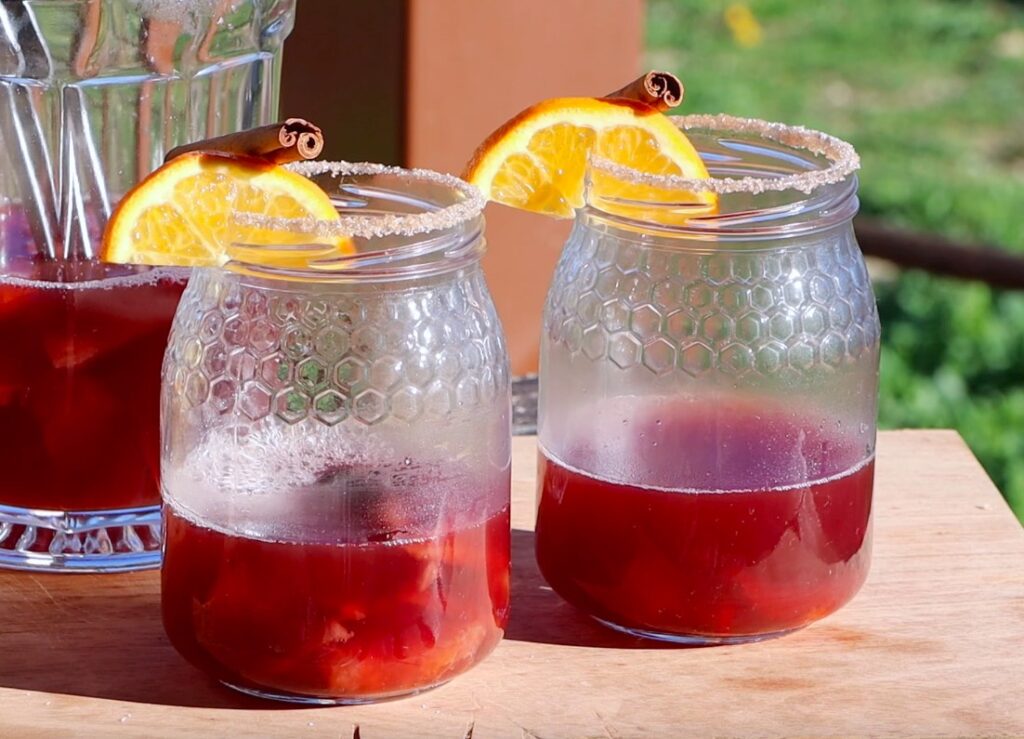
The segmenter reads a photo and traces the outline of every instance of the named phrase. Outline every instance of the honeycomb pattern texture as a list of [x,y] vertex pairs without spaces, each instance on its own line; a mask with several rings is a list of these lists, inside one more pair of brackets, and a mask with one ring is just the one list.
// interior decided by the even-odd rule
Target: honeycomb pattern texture
[[312,418],[329,427],[347,421],[371,426],[392,418],[405,424],[469,413],[507,394],[509,381],[507,352],[497,317],[481,272],[475,270],[434,277],[429,285],[409,286],[364,284],[345,287],[312,283],[255,284],[229,272],[204,271],[195,275],[185,293],[174,322],[164,367],[165,395],[189,408],[202,408],[252,422],[271,416],[290,425]]
[[622,369],[641,367],[659,376],[678,372],[696,378],[712,371],[731,376],[797,373],[842,365],[873,349],[879,340],[879,326],[874,298],[862,255],[851,236],[775,248],[725,249],[703,251],[649,247],[577,224],[559,263],[544,314],[547,340],[596,362],[609,362]]

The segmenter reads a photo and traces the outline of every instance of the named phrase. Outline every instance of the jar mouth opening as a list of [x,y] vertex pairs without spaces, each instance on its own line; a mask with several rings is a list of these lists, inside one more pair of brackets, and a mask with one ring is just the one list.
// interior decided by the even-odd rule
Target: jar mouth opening
[[[855,172],[860,168],[860,159],[852,144],[831,135],[804,127],[734,116],[697,114],[670,118],[688,136],[708,170],[708,178],[692,178],[668,174],[651,174],[592,153],[588,165],[587,206],[626,222],[642,223],[656,231],[690,234],[714,234],[756,238],[818,230],[850,219],[857,211]],[[624,183],[626,196],[604,196],[594,184],[598,181]],[[706,198],[694,198],[694,194],[714,194],[718,207],[709,209]]]
[[[808,194],[821,187],[842,182],[860,168],[859,156],[851,144],[829,134],[804,127],[721,114],[715,115],[696,114],[669,117],[677,127],[695,139],[695,144],[711,175],[706,178],[687,178],[682,176],[646,173],[597,155],[591,155],[590,166],[633,184],[646,185],[660,189],[723,194],[746,193],[755,195],[770,191],[796,190]],[[709,139],[714,139],[723,151],[712,151]],[[748,160],[740,159],[746,153]],[[766,161],[753,160],[754,156]]]
[[[486,201],[478,189],[455,176],[424,169],[411,169],[366,162],[306,162],[288,165],[289,169],[310,179],[328,194],[338,214],[338,219],[290,218],[243,212],[234,214],[235,223],[282,233],[282,245],[235,243],[230,248],[232,259],[227,268],[263,276],[321,281],[418,277],[448,271],[480,258],[484,249],[482,212]],[[306,258],[301,266],[280,267],[263,264],[259,253],[266,250]],[[349,240],[353,248],[349,254],[324,247],[343,238]]]

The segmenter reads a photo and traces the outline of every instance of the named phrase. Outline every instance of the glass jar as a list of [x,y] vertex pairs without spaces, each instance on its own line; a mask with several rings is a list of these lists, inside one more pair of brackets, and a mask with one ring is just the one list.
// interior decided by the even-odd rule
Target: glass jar
[[159,484],[159,376],[168,329],[188,274],[182,270],[118,267],[97,261],[104,223],[119,199],[176,145],[269,122],[276,118],[281,47],[293,24],[294,0],[232,0],[228,2],[165,0],[18,0],[0,5],[0,144],[7,158],[0,172],[0,339],[7,348],[0,367],[0,566],[28,569],[111,571],[158,566],[160,553]]
[[[857,210],[856,153],[845,142],[804,129],[724,116],[677,118],[711,171],[707,181],[646,175],[597,158],[590,165],[587,206],[579,212],[554,277],[546,308],[541,354],[539,417],[540,468],[537,555],[544,577],[564,598],[608,626],[639,636],[688,643],[729,643],[759,639],[797,629],[838,609],[854,595],[866,577],[869,561],[880,330],[871,285],[850,221]],[[715,192],[719,197],[717,213],[700,213],[691,192]],[[605,197],[611,181],[644,198]]]
[[277,229],[343,233],[354,237],[357,253],[288,270],[246,263],[244,255],[223,269],[195,271],[174,321],[164,369],[162,466],[166,538],[162,578],[163,619],[172,643],[192,663],[232,687],[254,695],[301,702],[360,703],[409,694],[444,683],[485,657],[502,638],[509,607],[511,433],[508,359],[504,338],[481,268],[483,241],[482,199],[474,188],[451,176],[372,165],[322,164],[300,168],[332,195],[342,216],[338,224],[268,219]]

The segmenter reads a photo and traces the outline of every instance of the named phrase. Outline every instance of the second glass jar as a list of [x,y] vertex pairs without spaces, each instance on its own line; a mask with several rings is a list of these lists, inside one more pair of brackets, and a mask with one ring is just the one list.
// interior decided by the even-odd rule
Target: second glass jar
[[[868,570],[880,331],[871,286],[851,225],[856,209],[856,156],[851,147],[826,135],[741,119],[682,119],[713,175],[706,183],[645,176],[605,162],[592,163],[588,206],[579,212],[556,272],[547,303],[541,353],[539,417],[540,469],[537,555],[543,575],[561,596],[607,625],[635,635],[688,643],[724,643],[754,640],[799,628],[839,608],[860,588]],[[717,213],[700,214],[685,193],[704,187],[720,193]],[[610,178],[627,182],[619,191],[642,194],[636,201],[598,196]]]

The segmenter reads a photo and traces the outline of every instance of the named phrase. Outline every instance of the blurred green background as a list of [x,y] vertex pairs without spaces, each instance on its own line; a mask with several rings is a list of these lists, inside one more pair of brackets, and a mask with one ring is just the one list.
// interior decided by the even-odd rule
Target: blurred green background
[[[851,140],[862,156],[861,211],[896,226],[1024,252],[1024,3],[988,0],[825,0],[760,0],[735,4],[698,0],[648,0],[648,60],[652,67],[678,71],[687,86],[683,112],[723,112],[802,124]],[[883,427],[952,427],[960,431],[1024,523],[1024,292],[997,291],[981,284],[883,268],[874,270],[883,334],[880,422]]]

